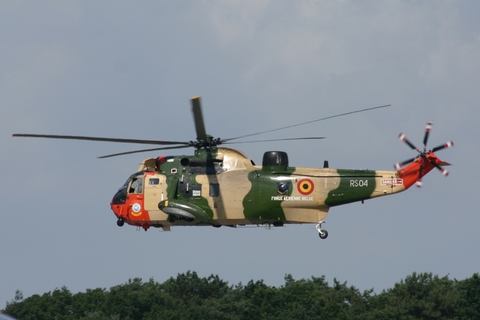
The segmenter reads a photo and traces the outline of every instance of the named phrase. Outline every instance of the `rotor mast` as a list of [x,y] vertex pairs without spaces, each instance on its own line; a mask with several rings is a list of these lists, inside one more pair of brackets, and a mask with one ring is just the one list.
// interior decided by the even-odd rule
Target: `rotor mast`
[[202,111],[201,109],[200,96],[196,96],[191,98],[192,110],[196,132],[197,137],[195,141],[190,141],[190,145],[198,149],[215,147],[223,142],[220,138],[214,138],[210,135],[207,135],[204,122]]

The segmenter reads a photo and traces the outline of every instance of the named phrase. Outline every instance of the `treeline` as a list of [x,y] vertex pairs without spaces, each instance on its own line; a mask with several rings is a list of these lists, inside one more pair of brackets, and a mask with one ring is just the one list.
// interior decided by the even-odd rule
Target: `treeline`
[[356,288],[335,280],[331,286],[326,282],[324,277],[313,277],[309,279],[296,280],[290,275],[285,275],[285,284],[279,287],[268,286],[261,280],[231,286],[217,276],[212,275],[206,278],[199,277],[196,272],[190,271],[160,283],[150,279],[147,283],[138,278],[108,289],[88,289],[84,292],[73,294],[65,287],[43,294],[24,298],[21,291],[17,291],[14,299],[7,304],[3,312],[21,320],[38,319],[480,319],[480,277],[478,273],[464,280],[452,280],[447,277],[439,277],[430,273],[414,273],[390,288],[376,295],[372,290],[361,292]]

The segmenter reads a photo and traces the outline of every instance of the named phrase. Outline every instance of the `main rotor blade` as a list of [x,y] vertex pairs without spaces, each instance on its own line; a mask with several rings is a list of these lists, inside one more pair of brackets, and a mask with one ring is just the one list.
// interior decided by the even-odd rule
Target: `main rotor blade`
[[200,97],[196,96],[191,99],[192,106],[192,110],[194,117],[195,127],[197,136],[197,140],[207,141],[207,136],[204,123],[201,107],[200,101]]
[[275,139],[261,140],[245,141],[229,142],[224,143],[226,144],[235,144],[248,143],[267,142],[281,141],[296,140],[316,140],[323,139],[326,137],[300,137],[296,138],[283,138]]
[[308,124],[334,118],[362,112],[383,108],[392,106],[389,104],[387,105],[357,110],[326,117],[313,120],[293,125],[291,125],[275,129],[268,130],[260,132],[245,135],[232,138],[224,139],[222,139],[222,142],[225,142],[238,139],[252,136],[259,135],[291,128]]
[[153,151],[163,150],[176,149],[185,148],[190,147],[187,145],[185,146],[175,146],[169,147],[155,148],[138,150],[125,152],[112,154],[101,156],[97,157],[100,159],[107,158],[111,157],[124,155],[138,153]]
[[431,129],[432,125],[432,123],[428,122],[426,126],[426,129],[423,142],[424,148],[425,151],[426,149],[427,143],[428,141],[429,133]]
[[108,142],[127,143],[141,144],[166,145],[173,145],[184,144],[188,146],[190,142],[170,141],[151,140],[137,139],[129,139],[111,138],[99,137],[83,136],[61,135],[56,135],[34,134],[13,134],[12,137],[26,137],[41,138],[60,139],[77,140],[100,141]]
[[432,152],[435,152],[441,150],[445,148],[453,147],[454,145],[453,141],[447,141],[445,144],[438,146],[432,149]]

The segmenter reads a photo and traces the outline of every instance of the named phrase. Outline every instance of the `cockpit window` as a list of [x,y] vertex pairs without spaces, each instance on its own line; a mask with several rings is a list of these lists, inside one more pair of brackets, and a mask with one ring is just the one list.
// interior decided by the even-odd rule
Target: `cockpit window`
[[129,188],[129,193],[132,193],[139,194],[143,193],[143,177],[135,177],[133,178]]
[[122,187],[120,188],[114,196],[112,200],[112,204],[123,204],[126,202],[127,196],[127,190],[129,194],[130,193],[139,194],[143,193],[143,173],[138,172],[130,177],[129,177]]

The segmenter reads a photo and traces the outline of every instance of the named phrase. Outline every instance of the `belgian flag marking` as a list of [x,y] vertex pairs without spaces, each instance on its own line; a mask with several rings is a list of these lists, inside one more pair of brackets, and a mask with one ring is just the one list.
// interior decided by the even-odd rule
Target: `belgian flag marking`
[[309,179],[301,179],[297,184],[297,188],[299,192],[303,195],[308,195],[312,193],[314,189],[314,183]]

